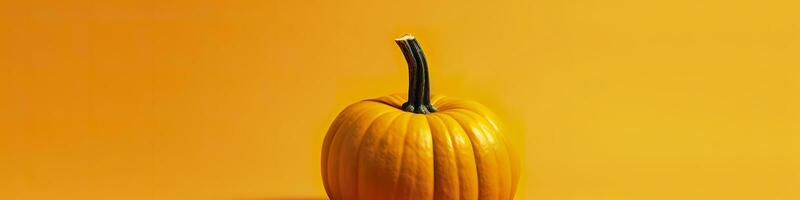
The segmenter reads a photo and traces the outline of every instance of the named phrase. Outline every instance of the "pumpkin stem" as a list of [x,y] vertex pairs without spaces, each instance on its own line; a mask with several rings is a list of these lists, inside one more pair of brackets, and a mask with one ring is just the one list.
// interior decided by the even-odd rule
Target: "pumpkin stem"
[[409,34],[407,34],[402,37],[395,40],[401,49],[408,64],[409,74],[409,78],[408,101],[401,106],[404,111],[422,114],[426,114],[438,111],[430,102],[430,87],[427,62],[420,46],[415,37]]

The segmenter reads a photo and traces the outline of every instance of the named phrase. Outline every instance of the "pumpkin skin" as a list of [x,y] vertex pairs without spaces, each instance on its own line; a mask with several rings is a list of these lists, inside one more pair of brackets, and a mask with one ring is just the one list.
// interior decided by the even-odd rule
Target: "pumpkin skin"
[[520,164],[511,144],[502,132],[496,117],[489,109],[475,102],[434,95],[429,100],[435,112],[427,113],[415,113],[403,109],[405,103],[410,101],[401,93],[358,102],[347,107],[340,113],[331,125],[325,137],[322,150],[322,176],[324,185],[329,198],[333,200],[389,200],[398,199],[421,200],[500,200],[513,199],[518,181]]
[[432,103],[439,108],[438,112],[427,114],[417,114],[403,111],[399,108],[406,100],[402,95],[391,95],[369,100],[365,100],[351,105],[341,112],[331,126],[324,140],[322,158],[323,182],[330,198],[334,200],[359,200],[403,199],[422,200],[431,199],[442,200],[472,199],[491,200],[513,199],[519,175],[519,161],[512,151],[511,144],[500,131],[494,116],[488,109],[474,102],[433,95]]

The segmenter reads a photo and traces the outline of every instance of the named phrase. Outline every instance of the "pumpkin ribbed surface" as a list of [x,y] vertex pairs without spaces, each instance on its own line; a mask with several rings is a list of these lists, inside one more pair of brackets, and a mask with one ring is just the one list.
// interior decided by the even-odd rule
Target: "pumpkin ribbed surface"
[[519,162],[511,147],[510,143],[500,130],[494,114],[483,106],[474,102],[433,95],[430,101],[439,111],[427,114],[419,114],[402,110],[403,103],[409,101],[402,95],[397,94],[361,101],[346,107],[333,122],[324,140],[322,155],[322,172],[324,185],[329,197],[334,200],[381,200],[386,199],[435,200],[498,200],[513,199],[519,175]]

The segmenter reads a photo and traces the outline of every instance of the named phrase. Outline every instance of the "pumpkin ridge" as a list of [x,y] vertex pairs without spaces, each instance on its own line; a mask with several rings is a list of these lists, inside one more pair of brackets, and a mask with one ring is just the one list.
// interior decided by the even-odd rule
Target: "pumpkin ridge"
[[[383,143],[388,136],[393,124],[398,123],[398,121],[404,118],[403,112],[389,112],[386,114],[396,114],[388,121],[390,125],[385,127],[381,130],[376,130],[374,134],[369,135],[371,143],[362,144],[362,148],[375,148],[376,146],[379,148],[388,144]],[[358,150],[359,154],[356,162],[358,162],[359,170],[358,168],[357,180],[361,180],[363,176],[364,177],[370,177],[362,173],[362,161],[368,162],[369,157],[365,157],[365,154],[362,153],[363,150]],[[363,190],[368,188],[359,188],[365,184],[360,182],[354,187],[359,187],[358,192],[358,199],[369,199],[369,196],[363,197],[365,196],[360,193],[365,192],[369,194],[369,190]],[[369,131],[375,130],[372,127],[367,129]],[[381,135],[377,135],[377,133],[386,133]],[[366,134],[364,140],[368,139]],[[373,157],[376,154],[372,154]]]
[[[361,137],[359,144],[356,148],[355,164],[352,170],[355,172],[353,175],[355,177],[352,184],[354,189],[353,194],[357,197],[354,199],[359,199],[359,186],[358,182],[360,171],[359,167],[360,167],[359,161],[361,156],[361,149],[367,137],[367,134],[375,133],[371,131],[377,122],[381,120],[381,118],[387,115],[397,113],[390,111],[386,111],[376,116],[378,117],[371,121],[369,126],[364,130],[365,132]],[[397,117],[402,115],[402,113],[398,113],[396,116],[392,116],[392,121],[391,119],[390,124],[394,121]],[[384,130],[380,132],[385,132]]]
[[327,162],[329,151],[332,141],[331,141],[335,136],[335,134],[341,126],[341,124],[344,119],[341,119],[349,116],[342,112],[336,117],[334,121],[329,128],[328,132],[327,132],[324,140],[323,141],[321,164],[322,173],[323,185],[326,190],[326,192],[330,197],[329,186],[327,183]]
[[[449,128],[442,118],[440,118],[440,120],[447,131],[450,138],[450,145],[453,146],[453,158],[456,162],[455,169],[459,172],[462,170],[460,165],[461,161],[460,155],[457,152],[457,151],[453,134],[449,129]],[[455,175],[459,177],[456,179],[458,182],[458,187],[456,187],[457,192],[454,193],[458,195],[458,199],[463,199],[463,197],[461,197],[461,186],[460,188],[461,181],[460,172]]]
[[[458,164],[459,174],[459,191],[475,191],[475,194],[466,194],[462,192],[460,195],[462,200],[475,200],[479,199],[479,190],[480,186],[478,170],[475,152],[472,142],[464,129],[455,118],[445,113],[439,118],[448,124],[448,130],[455,140],[456,136],[461,141],[466,141],[461,144],[455,146],[459,156]],[[470,152],[466,155],[461,155],[461,152]],[[464,171],[470,171],[468,172],[462,172]],[[470,172],[473,174],[468,174]]]
[[[398,124],[406,124],[405,129],[401,131],[405,134],[401,137],[402,139],[398,144],[404,147],[400,148],[400,153],[397,160],[395,164],[395,171],[393,171],[392,188],[391,194],[394,195],[396,194],[396,191],[399,184],[399,178],[402,172],[403,164],[403,159],[405,155],[405,148],[404,148],[407,136],[407,130],[409,129],[410,125],[411,118],[413,115],[400,114],[397,120],[402,119]],[[389,137],[385,135],[384,137]],[[395,124],[395,122],[392,123]]]
[[[407,122],[405,131],[401,131],[404,133],[402,142],[398,143],[404,146],[402,147],[404,148],[400,148],[401,151],[397,168],[397,172],[393,180],[394,185],[393,188],[392,195],[398,194],[397,193],[397,191],[400,184],[398,184],[400,179],[400,177],[403,171],[403,161],[405,157],[405,145],[408,135],[408,131],[413,124],[412,123],[408,123]],[[409,121],[411,120],[411,116],[409,116]]]
[[364,106],[357,103],[347,107],[346,110],[354,110],[352,114],[347,116],[354,116],[346,119],[354,119],[352,120],[342,120],[341,124],[334,134],[331,139],[329,148],[327,152],[327,159],[325,166],[333,166],[325,169],[326,173],[324,174],[327,178],[326,184],[332,189],[328,192],[332,194],[331,196],[337,196],[336,194],[340,193],[338,181],[339,177],[337,173],[335,173],[338,169],[338,164],[334,163],[338,158],[338,153],[341,148],[342,137],[337,140],[337,136],[341,136],[342,127],[350,126],[352,124],[356,122],[366,114],[370,110],[361,108],[355,106]]
[[[433,121],[437,121],[440,126],[445,133],[442,135],[446,135],[448,140],[449,145],[454,146],[449,150],[453,157],[455,170],[456,179],[454,179],[455,191],[451,192],[457,199],[461,198],[460,195],[460,181],[459,172],[460,170],[459,165],[460,159],[459,161],[458,155],[455,151],[455,146],[453,143],[453,138],[446,123],[439,116],[434,114],[435,115],[429,115],[428,120],[429,125],[432,127]],[[434,134],[435,133],[431,132],[432,141],[433,145],[432,147],[434,159],[433,165],[434,169],[433,173],[434,179],[433,190],[434,188],[434,198],[438,196],[437,193],[437,187],[436,180],[438,180],[437,176],[439,176],[436,171],[437,167],[436,160],[437,156],[436,141],[434,138]]]
[[[500,150],[498,146],[506,147],[506,145],[502,138],[499,138],[500,136],[497,130],[490,129],[484,124],[489,122],[481,115],[474,111],[467,109],[457,109],[453,112],[461,112],[461,113],[474,121],[478,122],[478,127],[485,132],[484,136],[485,138],[487,133],[496,139],[494,141],[498,144],[502,142],[502,145],[491,145],[494,150],[495,157],[494,161],[497,166],[507,166],[501,164],[502,162],[500,156],[496,156],[499,154],[508,154],[508,152],[503,153],[504,149]],[[502,186],[508,183],[508,187],[502,188],[504,190],[511,185],[512,180],[503,181],[503,175],[498,175],[497,177],[499,186]],[[511,177],[511,171],[509,170],[498,168],[498,174],[504,171],[509,173],[503,173]],[[508,191],[501,191],[500,190],[498,194],[500,199],[505,199],[503,195]]]
[[322,171],[323,185],[326,190],[326,193],[331,197],[330,187],[328,183],[328,175],[327,168],[329,155],[332,144],[336,134],[339,130],[346,120],[344,119],[349,119],[351,112],[355,112],[351,105],[344,109],[334,120],[334,121],[329,128],[328,132],[323,142],[322,150],[323,150],[321,162]]
[[[346,161],[342,157],[346,152],[342,152],[343,147],[342,142],[338,143],[333,144],[338,144],[336,149],[337,151],[331,153],[339,163],[335,164],[336,169],[331,169],[331,173],[329,175],[333,174],[335,178],[332,183],[335,183],[336,187],[333,193],[343,194],[347,194],[343,192],[344,188],[342,186],[342,180],[344,176],[342,176],[342,172],[346,170],[340,167],[344,165],[341,163]],[[364,104],[365,108],[359,108],[364,110],[352,122],[346,125],[348,126],[343,125],[343,127],[351,126],[357,122],[362,121],[368,121],[372,122],[375,118],[368,120],[364,119],[373,116],[378,116],[373,113],[372,108],[366,107],[371,105],[367,104]],[[353,134],[346,134],[341,138],[337,137],[333,140],[337,142],[336,138],[340,141],[347,139],[351,139]],[[337,133],[337,136],[341,136],[343,134]],[[383,112],[389,112],[388,110]],[[329,155],[329,161],[331,158]],[[361,134],[359,133],[353,133],[356,134]]]
[[431,118],[436,117],[432,115],[430,115],[425,117],[430,131],[429,137],[430,135],[433,162],[432,163],[433,169],[431,172],[433,176],[432,190],[434,191],[432,192],[434,200],[437,196],[437,184],[436,186],[437,175],[436,170],[437,164],[436,157],[437,159],[436,143],[436,139],[435,141],[433,134],[434,136],[433,130],[429,127],[431,127]]
[[367,100],[362,100],[362,102],[371,102],[381,104],[388,107],[398,109],[402,111],[402,108],[394,103],[395,102],[388,102],[381,99],[365,99]]
[[402,110],[401,106],[403,102],[405,102],[406,101],[402,98],[398,97],[394,95],[385,95],[387,96],[383,96],[371,99],[367,99],[366,101],[373,100],[371,101],[376,101],[387,105],[392,107],[399,108]]
[[[463,178],[460,171],[464,170],[462,166],[463,159],[459,153],[462,147],[456,144],[455,136],[456,132],[449,130],[452,128],[449,126],[447,126],[447,122],[445,122],[445,117],[452,119],[450,120],[454,120],[453,118],[445,115],[440,118],[447,128],[449,134],[451,138],[451,144],[453,147],[454,155],[454,159],[456,162],[456,168],[458,171],[458,185],[457,190],[460,191],[456,194],[458,194],[460,200],[465,200],[466,198],[461,193],[464,176]],[[467,139],[470,144],[468,145],[471,151],[472,149],[472,142]],[[476,175],[477,173],[477,165],[476,167]],[[480,185],[476,182],[476,186]],[[472,152],[474,160],[474,151],[473,154]],[[475,178],[477,179],[477,175]],[[460,124],[459,127],[460,129]]]
[[443,99],[447,98],[446,96],[438,95],[436,95],[432,94],[431,97],[431,104],[436,105]]
[[475,144],[472,140],[473,140],[473,134],[470,134],[467,128],[463,125],[461,121],[457,119],[450,113],[445,113],[443,114],[453,119],[464,132],[467,137],[466,142],[467,140],[470,144],[469,146],[471,147],[473,151],[472,153],[473,155],[476,168],[476,180],[478,181],[477,186],[477,193],[478,191],[477,198],[481,200],[481,194],[484,193],[484,192],[481,186],[485,184],[483,179],[481,175],[482,170],[480,169],[484,168],[479,164],[483,159],[476,153],[476,149]]
[[[425,177],[421,178],[420,179],[420,175],[423,174],[430,172],[431,176],[430,175],[431,181],[431,185],[429,193],[432,200],[434,197],[434,191],[435,193],[433,181],[435,181],[435,177],[433,175],[435,161],[435,157],[433,157],[433,152],[431,152],[430,163],[430,171],[425,170],[421,170],[417,171],[416,176],[418,179],[416,180],[421,180]],[[424,125],[419,125],[424,128],[423,129],[423,130],[427,130],[429,136],[433,135],[432,134],[432,130],[431,132],[430,124],[427,119],[426,114],[422,115],[412,115],[411,117],[425,118],[424,119],[419,121],[424,122]],[[430,138],[430,150],[433,151],[434,146],[433,141],[434,143],[433,138]],[[425,134],[420,134],[417,136],[421,136],[423,137],[418,137],[417,141],[422,141],[421,138],[423,138]],[[417,186],[421,185],[415,182],[415,191],[416,190],[420,187],[416,187]],[[424,131],[423,131],[419,133],[426,132]]]
[[483,120],[492,125],[495,130],[495,135],[504,143],[501,146],[505,147],[506,152],[505,154],[508,159],[509,165],[511,167],[510,172],[511,183],[510,186],[511,191],[510,192],[509,197],[513,197],[516,192],[516,187],[519,181],[518,175],[520,168],[519,161],[515,159],[517,155],[513,146],[513,145],[495,123],[493,123],[490,117],[486,113],[478,112],[468,109],[462,108],[452,109],[455,111],[461,110],[463,112],[469,112],[479,116]]
[[451,99],[453,98],[447,97],[445,96],[434,100],[434,104],[437,104],[435,105],[441,109],[439,110],[444,110],[449,109],[448,105],[451,104]]
[[[479,173],[478,175],[479,187],[479,198],[483,200],[483,195],[490,195],[485,193],[484,189],[491,189],[497,193],[498,197],[503,193],[501,186],[502,182],[501,177],[497,177],[497,179],[487,180],[487,178],[493,178],[494,176],[486,175],[487,172],[497,175],[499,174],[500,162],[497,161],[497,150],[493,146],[488,152],[483,150],[483,148],[476,148],[476,145],[485,145],[488,141],[487,134],[483,128],[477,134],[475,131],[469,124],[465,124],[467,120],[478,124],[480,128],[481,124],[465,113],[459,112],[457,110],[453,110],[447,114],[453,117],[458,116],[465,119],[460,120],[456,120],[460,126],[464,129],[469,137],[474,149],[478,149],[478,151],[474,151],[475,161],[477,163],[481,163],[477,165]],[[495,159],[494,160],[490,159],[484,157],[494,155]],[[478,141],[484,141],[480,144],[475,144],[476,139]],[[494,161],[494,165],[490,164],[493,160]],[[496,183],[492,184],[493,181],[499,181]],[[492,166],[497,169],[492,170]],[[502,200],[504,198],[498,198]]]
[[406,100],[406,99],[401,96],[395,95],[397,94],[394,94],[386,96],[389,97],[394,101],[390,103],[394,106],[392,107],[401,107],[402,105]]

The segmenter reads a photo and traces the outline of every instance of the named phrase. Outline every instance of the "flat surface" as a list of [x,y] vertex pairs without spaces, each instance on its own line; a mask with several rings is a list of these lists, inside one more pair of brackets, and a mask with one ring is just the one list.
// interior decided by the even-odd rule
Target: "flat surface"
[[797,1],[763,0],[728,1],[710,0],[635,1],[631,0],[531,0],[484,2],[444,1],[256,1],[27,0],[0,2],[0,134],[0,199],[26,200],[41,199],[272,199],[325,197],[319,170],[319,155],[324,131],[339,111],[357,100],[406,91],[406,65],[393,39],[409,32],[418,37],[429,60],[433,93],[479,101],[498,113],[509,126],[508,132],[525,155],[525,172],[518,199],[545,200],[800,199],[800,8]]

